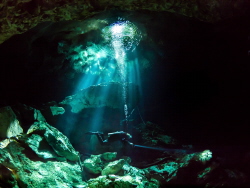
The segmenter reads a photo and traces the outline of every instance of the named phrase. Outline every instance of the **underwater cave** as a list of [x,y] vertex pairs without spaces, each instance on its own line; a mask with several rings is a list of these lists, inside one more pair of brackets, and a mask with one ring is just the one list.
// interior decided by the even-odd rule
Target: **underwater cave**
[[180,0],[168,1],[108,1],[103,0],[89,1],[57,1],[30,0],[26,1],[1,1],[0,6],[1,12],[0,55],[0,187],[87,187],[91,188],[106,187],[153,187],[249,187],[250,163],[250,141],[248,136],[250,95],[249,89],[250,31],[249,15],[250,3],[246,0],[226,3],[222,0],[195,1],[185,2]]

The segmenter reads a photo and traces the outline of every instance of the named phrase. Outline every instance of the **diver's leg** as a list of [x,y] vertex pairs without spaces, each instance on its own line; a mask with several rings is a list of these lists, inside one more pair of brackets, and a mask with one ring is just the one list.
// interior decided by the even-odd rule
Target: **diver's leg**
[[134,144],[133,143],[128,141],[129,140],[123,139],[122,140],[123,147],[122,150],[122,155],[124,156],[128,156],[132,154],[131,152],[133,152],[132,149],[134,148]]
[[102,145],[108,141],[106,140],[104,140],[103,134],[104,136],[103,132],[94,132],[90,131],[85,134],[93,135],[96,135],[98,139],[98,140],[100,143]]
[[108,140],[104,140],[104,136],[103,135],[105,134],[101,133],[103,134],[100,133],[95,134],[97,135],[99,141],[102,145],[108,142],[106,141]]
[[122,140],[122,141],[124,145],[128,145],[132,147],[134,147],[134,144],[133,143],[128,141],[129,140],[123,139]]

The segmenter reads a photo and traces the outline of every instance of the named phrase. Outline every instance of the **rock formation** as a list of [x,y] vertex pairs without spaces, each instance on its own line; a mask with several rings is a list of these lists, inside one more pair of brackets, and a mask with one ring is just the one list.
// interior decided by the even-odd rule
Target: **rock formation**
[[[210,150],[193,150],[191,146],[187,147],[181,146],[181,149],[172,149],[166,148],[171,146],[180,147],[173,142],[169,136],[164,136],[164,132],[160,131],[157,125],[149,122],[144,126],[139,126],[138,131],[147,133],[148,129],[154,129],[153,134],[144,134],[144,140],[138,145],[131,149],[136,156],[138,151],[144,155],[138,155],[140,161],[132,161],[127,155],[117,159],[117,152],[105,152],[101,154],[88,156],[87,154],[81,154],[75,150],[67,137],[54,127],[48,124],[39,110],[23,105],[18,106],[1,108],[1,123],[6,131],[6,122],[21,121],[19,126],[13,130],[22,130],[20,125],[27,127],[26,123],[33,121],[27,131],[12,131],[12,135],[5,134],[5,139],[0,141],[0,186],[5,187],[89,187],[95,188],[100,187],[119,187],[124,188],[128,187],[147,188],[178,185],[193,186],[234,186],[239,187],[248,185],[247,174],[247,167],[239,166],[236,170],[234,166],[235,161],[241,157],[247,159],[247,153],[239,153],[235,159],[218,158],[217,154],[214,155]],[[146,137],[156,140],[155,142],[150,142]],[[223,153],[228,151],[215,151],[215,153]],[[154,153],[154,155],[149,155],[149,153]],[[17,116],[14,111],[19,114]],[[26,117],[22,114],[26,113]]]
[[130,11],[145,10],[155,12],[165,11],[196,18],[203,21],[214,22],[241,15],[249,10],[249,1],[245,0],[234,1],[212,0],[195,0],[191,1],[175,0],[159,1],[153,0],[145,1],[147,0],[139,1],[140,0],[132,1],[108,1],[104,0],[92,1],[65,1],[61,0],[50,2],[44,0],[10,1],[5,0],[0,3],[1,13],[0,21],[2,26],[0,43],[1,43],[13,35],[22,33],[42,22],[50,21],[54,22],[64,20],[80,20],[89,17],[106,10],[113,9],[117,9]]
[[[87,184],[82,181],[82,176],[81,167],[79,163],[79,153],[75,151],[67,138],[55,128],[49,125],[44,121],[34,121],[33,123],[27,132],[17,132],[1,142],[0,159],[1,169],[1,175],[7,176],[1,180],[0,186],[15,187],[67,187]],[[12,118],[14,113],[13,110],[11,115],[9,112],[9,116],[5,116],[5,119]],[[29,119],[35,118],[37,109],[35,111]],[[3,172],[7,171],[8,176]],[[70,164],[67,160],[72,161]],[[1,120],[1,124],[5,121]],[[12,108],[6,107],[10,110]]]
[[[86,108],[96,108],[107,107],[116,109],[120,109],[123,108],[122,88],[122,84],[118,83],[111,83],[107,84],[102,84],[90,87],[80,91],[74,95],[73,96],[69,96],[59,103],[61,105],[68,105],[70,106],[73,113],[77,113]],[[127,104],[133,108],[137,105],[137,104],[139,100],[139,94],[137,86],[131,83],[127,85],[128,89],[128,92],[132,95],[131,100],[128,100],[130,104]]]
[[0,111],[0,123],[1,121],[0,128],[0,138],[8,138],[16,136],[24,132],[23,131],[23,130],[19,123],[19,122],[16,117],[16,116],[11,107],[7,106],[8,107],[1,108]]

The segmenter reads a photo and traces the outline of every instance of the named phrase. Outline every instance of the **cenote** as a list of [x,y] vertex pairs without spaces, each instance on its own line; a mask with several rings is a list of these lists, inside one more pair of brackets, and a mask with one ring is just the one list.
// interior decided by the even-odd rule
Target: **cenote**
[[[144,8],[131,10],[115,6],[101,11],[101,6],[89,15],[73,19],[41,21],[23,32],[15,33],[0,45],[0,187],[88,187],[92,188],[105,187],[149,187],[249,187],[250,154],[248,130],[249,122],[249,82],[250,19],[248,12],[218,20],[209,21],[202,17],[189,16],[169,11],[154,11]],[[19,5],[24,6],[26,1]]]

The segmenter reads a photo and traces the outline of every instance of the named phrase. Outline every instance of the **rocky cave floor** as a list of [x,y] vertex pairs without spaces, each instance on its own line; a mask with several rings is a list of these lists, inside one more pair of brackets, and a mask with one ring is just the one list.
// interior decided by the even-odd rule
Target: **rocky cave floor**
[[[133,187],[186,187],[190,186],[197,187],[249,187],[249,161],[250,153],[242,150],[233,151],[233,146],[227,150],[204,148],[195,148],[191,145],[183,145],[171,137],[165,134],[163,130],[157,125],[151,122],[147,122],[134,126],[133,130],[139,138],[134,148],[126,148],[127,152],[124,154],[124,148],[119,148],[115,145],[105,148],[97,144],[91,154],[76,149],[72,146],[80,143],[71,144],[70,139],[48,122],[53,122],[66,115],[70,105],[64,103],[48,103],[47,106],[39,110],[23,104],[11,106],[7,106],[0,109],[1,134],[0,151],[0,187],[88,187],[93,188],[100,187],[118,187],[122,188]],[[85,143],[85,147],[93,147],[93,143],[90,141]],[[71,102],[76,98],[71,96]],[[77,131],[81,131],[80,127]]]

